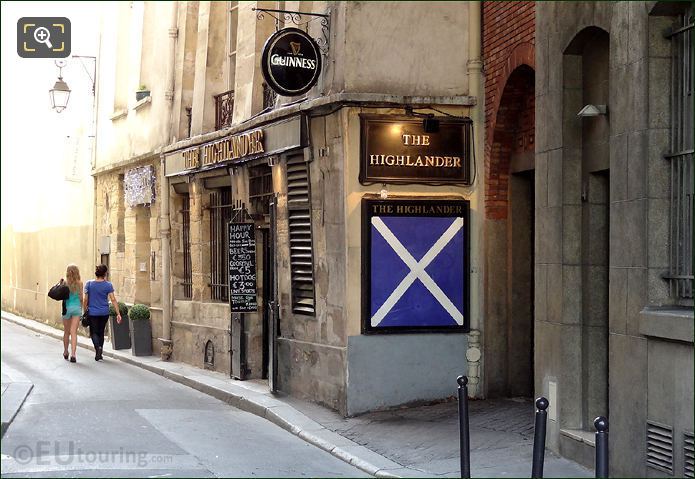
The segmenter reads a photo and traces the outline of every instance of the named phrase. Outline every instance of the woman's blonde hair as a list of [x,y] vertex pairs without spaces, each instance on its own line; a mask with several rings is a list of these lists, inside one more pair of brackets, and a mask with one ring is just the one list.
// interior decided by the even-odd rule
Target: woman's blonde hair
[[67,266],[66,277],[66,281],[70,291],[74,293],[79,292],[81,284],[80,272],[76,264],[71,264]]

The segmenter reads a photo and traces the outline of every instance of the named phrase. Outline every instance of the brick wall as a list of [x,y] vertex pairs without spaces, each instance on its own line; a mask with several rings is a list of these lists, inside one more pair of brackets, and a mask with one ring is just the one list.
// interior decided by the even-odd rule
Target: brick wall
[[[535,68],[534,51],[535,19],[535,3],[523,1],[511,2],[484,2],[482,7],[483,25],[483,55],[485,78],[486,135],[485,152],[486,216],[491,219],[503,219],[507,217],[507,203],[509,164],[510,155],[517,151],[534,151],[534,128],[533,75],[531,69]],[[531,68],[523,71],[522,64]]]

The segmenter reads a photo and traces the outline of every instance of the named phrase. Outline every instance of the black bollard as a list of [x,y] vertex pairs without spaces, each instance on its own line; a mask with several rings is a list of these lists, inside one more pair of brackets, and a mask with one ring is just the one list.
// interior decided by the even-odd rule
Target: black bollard
[[596,455],[595,476],[597,478],[608,478],[609,461],[608,454],[608,422],[607,418],[603,416],[599,416],[594,421],[594,425],[596,429],[595,440]]
[[460,465],[462,478],[470,478],[470,446],[469,427],[467,387],[468,378],[464,376],[457,377],[458,389],[459,424],[460,436]]
[[547,415],[547,409],[549,405],[549,401],[544,397],[539,397],[535,402],[537,410],[535,414],[534,444],[533,449],[532,478],[543,478],[544,457],[546,437]]

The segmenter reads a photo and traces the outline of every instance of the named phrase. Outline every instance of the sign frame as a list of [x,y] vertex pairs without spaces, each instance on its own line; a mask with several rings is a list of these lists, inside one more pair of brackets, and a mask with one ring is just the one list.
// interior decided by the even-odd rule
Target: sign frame
[[[301,96],[315,86],[322,71],[322,53],[317,43],[312,37],[302,30],[292,27],[288,27],[277,31],[267,39],[262,50],[261,65],[262,74],[268,86],[279,95],[289,97]],[[270,62],[273,56],[271,51],[278,41],[289,35],[297,35],[304,41],[308,42],[314,53],[314,58],[310,58],[316,63],[313,76],[303,85],[295,89],[291,89],[286,85],[281,85],[272,73]]]
[[[397,124],[405,124],[412,128],[418,128],[423,130],[423,117],[398,115],[368,114],[360,114],[360,155],[359,182],[364,185],[387,183],[392,184],[460,185],[465,186],[471,186],[471,175],[473,128],[473,121],[469,118],[436,117],[441,128],[460,127],[461,131],[460,159],[462,163],[461,168],[461,176],[454,178],[441,178],[429,176],[418,176],[375,175],[370,173],[369,162],[369,126],[380,124],[393,127]],[[426,135],[430,135],[439,133],[426,133],[422,133]]]
[[[362,198],[362,215],[361,268],[362,285],[361,296],[361,332],[366,335],[379,334],[395,334],[470,333],[470,202],[460,197],[443,197],[439,198],[425,197],[419,199],[412,197],[395,197],[384,200],[377,197],[368,196]],[[372,216],[384,216],[383,214],[373,214],[373,205],[420,205],[424,206],[455,205],[462,207],[463,229],[463,239],[464,243],[462,260],[464,288],[463,295],[463,324],[448,326],[419,326],[415,327],[397,326],[376,327],[371,325],[371,243],[372,235],[371,220]],[[397,216],[450,217],[455,216],[448,214],[417,215],[409,214],[386,214],[385,216]]]
[[[236,222],[230,221],[227,226],[228,230],[228,247],[229,251],[228,264],[229,302],[231,313],[245,313],[256,312],[258,309],[258,303],[257,296],[258,292],[257,277],[257,263],[256,252],[255,229],[255,224],[251,222]],[[233,283],[232,250],[232,229],[239,226],[243,226],[249,233],[248,244],[241,244],[237,246],[241,248],[247,247],[246,253],[250,256],[249,260],[253,276],[253,293],[234,293]],[[244,307],[235,306],[235,298],[242,298]]]

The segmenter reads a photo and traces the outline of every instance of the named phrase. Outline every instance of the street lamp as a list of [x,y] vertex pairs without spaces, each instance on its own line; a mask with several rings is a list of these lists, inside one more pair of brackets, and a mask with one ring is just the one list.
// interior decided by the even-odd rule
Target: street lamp
[[[53,88],[49,92],[52,108],[58,113],[62,112],[67,106],[71,91],[67,84],[62,77],[62,70],[67,64],[65,60],[58,60],[54,62],[59,69],[58,79]],[[96,70],[96,57],[90,56],[73,55],[72,58],[79,59],[92,84],[91,90],[93,101],[93,110],[95,106]],[[84,63],[85,59],[93,61],[93,72],[89,71]]]
[[54,87],[49,92],[52,108],[58,113],[62,112],[67,106],[67,105],[71,91],[70,89],[62,77],[62,68],[67,64],[63,61],[55,61],[56,65],[59,69],[59,75]]

